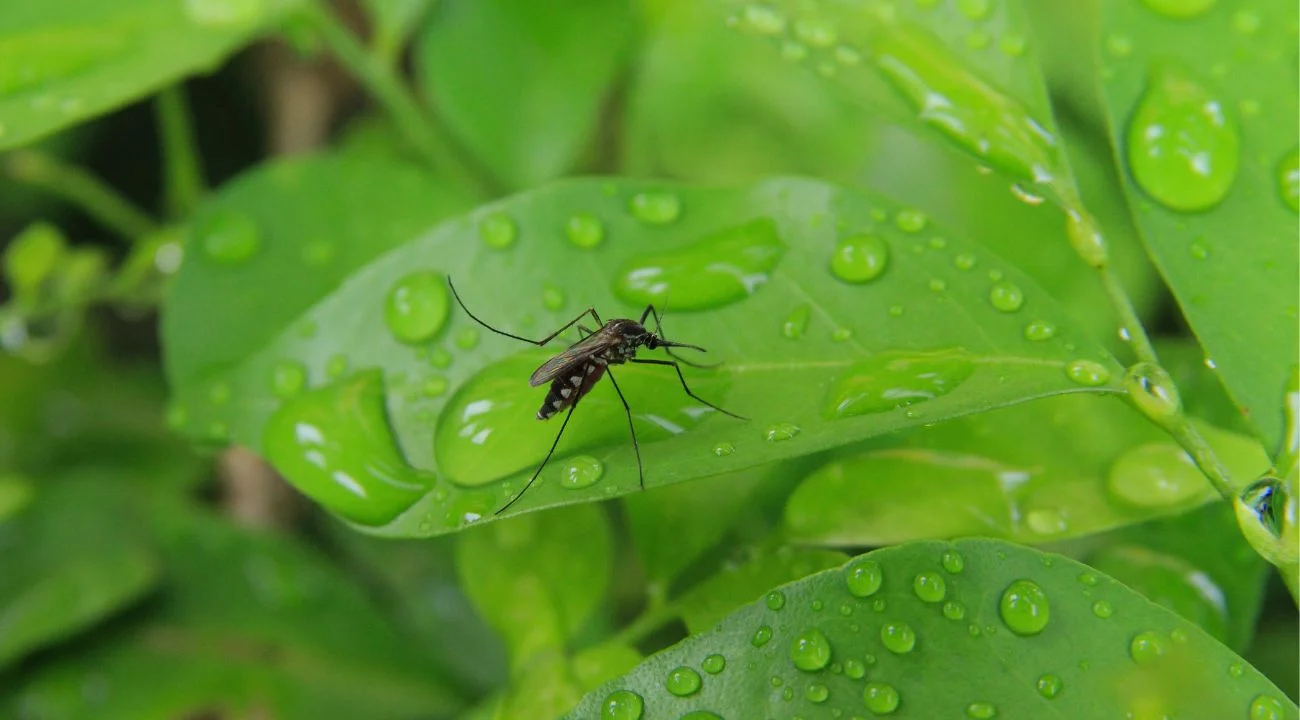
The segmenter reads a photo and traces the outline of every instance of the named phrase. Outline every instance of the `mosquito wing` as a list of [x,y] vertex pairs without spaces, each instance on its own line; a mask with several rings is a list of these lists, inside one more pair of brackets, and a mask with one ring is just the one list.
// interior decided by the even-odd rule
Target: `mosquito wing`
[[529,379],[530,386],[535,387],[542,385],[565,373],[570,367],[580,367],[591,358],[610,346],[613,340],[612,334],[602,329],[582,339],[562,352],[554,356],[535,371]]

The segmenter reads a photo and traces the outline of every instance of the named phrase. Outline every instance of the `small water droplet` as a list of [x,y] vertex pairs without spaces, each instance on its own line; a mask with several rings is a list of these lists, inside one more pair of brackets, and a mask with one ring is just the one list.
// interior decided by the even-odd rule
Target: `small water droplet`
[[917,640],[916,633],[910,625],[900,620],[883,624],[880,631],[880,639],[885,648],[896,654],[906,654],[911,652],[914,648]]
[[789,647],[788,652],[790,659],[796,668],[805,672],[815,672],[821,670],[829,663],[831,655],[831,647],[830,642],[823,632],[815,628],[802,631],[793,638]]
[[1143,444],[1125,451],[1111,465],[1108,475],[1108,490],[1120,501],[1135,507],[1156,508],[1182,505],[1206,494],[1209,487],[1192,459],[1186,452],[1171,443],[1156,442]]
[[1052,674],[1044,674],[1037,679],[1036,685],[1036,689],[1039,695],[1047,699],[1055,698],[1059,694],[1063,687],[1063,682],[1059,676]]
[[430,354],[429,361],[432,366],[441,369],[449,368],[453,360],[452,354],[443,348],[435,348]]
[[793,34],[801,42],[811,47],[818,48],[826,48],[834,45],[838,38],[835,26],[828,21],[817,18],[806,18],[795,21],[793,28]]
[[1188,253],[1193,259],[1201,261],[1207,260],[1210,256],[1210,251],[1206,244],[1201,240],[1196,240],[1191,243],[1188,248]]
[[928,217],[923,213],[917,210],[911,209],[903,209],[898,212],[894,221],[896,227],[905,232],[912,233],[917,233],[924,229],[928,223]]
[[954,257],[953,264],[957,269],[965,271],[971,270],[976,265],[977,259],[973,254],[965,253],[960,253]]
[[793,309],[782,324],[781,332],[784,337],[791,339],[798,339],[804,336],[810,318],[811,310],[809,304],[800,304]]
[[870,682],[865,686],[863,696],[864,703],[868,710],[876,715],[887,715],[896,711],[900,704],[900,697],[898,691],[891,685],[881,682]]
[[755,647],[762,647],[771,640],[773,632],[771,627],[765,625],[759,627],[751,638],[751,644]]
[[1026,526],[1034,533],[1045,536],[1055,535],[1065,532],[1068,528],[1067,520],[1061,511],[1047,508],[1036,508],[1028,511],[1025,516]]
[[952,574],[958,574],[962,572],[964,568],[964,558],[956,551],[950,550],[944,552],[941,558],[941,566],[948,572]]
[[605,229],[601,220],[593,214],[587,213],[576,213],[567,220],[565,230],[568,240],[574,245],[581,248],[593,248],[598,246],[605,240]]
[[1094,387],[1103,385],[1110,381],[1110,371],[1103,365],[1095,361],[1079,359],[1069,362],[1066,367],[1067,377],[1076,384],[1088,387]]
[[1217,205],[1228,193],[1236,178],[1240,159],[1239,140],[1234,121],[1221,101],[1188,77],[1167,68],[1153,76],[1128,129],[1127,152],[1130,168],[1137,183],[1149,196],[1173,210],[1188,212],[1204,210]]
[[967,716],[976,720],[988,720],[996,716],[996,709],[994,705],[984,702],[974,702],[967,705],[966,712]]
[[883,571],[878,561],[859,557],[849,564],[845,571],[845,580],[849,592],[856,597],[863,598],[873,596],[880,588],[883,581]]
[[435,376],[426,379],[422,386],[422,391],[426,396],[433,397],[437,397],[442,395],[447,391],[449,384],[446,378],[439,376]]
[[946,618],[953,621],[964,619],[966,615],[966,610],[963,604],[955,601],[948,601],[943,604],[942,613]]
[[227,210],[216,210],[202,217],[192,232],[193,237],[197,239],[205,255],[217,263],[232,265],[243,263],[253,257],[260,249],[262,240],[260,230],[254,220],[248,214]]
[[670,671],[665,681],[665,688],[674,695],[681,697],[692,695],[698,692],[702,686],[702,678],[694,669],[684,666],[680,666]]
[[778,590],[775,590],[768,593],[765,598],[765,604],[769,610],[777,611],[783,608],[786,601],[784,593]]
[[1145,631],[1135,635],[1130,644],[1130,655],[1134,661],[1140,665],[1149,665],[1163,657],[1167,648],[1164,639],[1153,631]]
[[841,45],[835,49],[833,54],[835,58],[842,66],[849,67],[856,66],[860,64],[862,57],[860,52],[853,48]]
[[752,4],[745,7],[742,16],[744,22],[748,28],[757,33],[765,35],[778,35],[784,32],[786,27],[786,20],[781,14],[769,7],[762,5]]
[[847,659],[844,664],[844,673],[846,677],[856,680],[861,679],[865,676],[865,665],[860,661],[856,659]]
[[1267,695],[1258,695],[1251,702],[1249,708],[1249,720],[1282,720],[1288,716],[1286,707],[1280,699]]
[[1277,183],[1280,196],[1285,204],[1294,212],[1300,212],[1300,149],[1294,149],[1282,158],[1277,170]]
[[449,315],[449,295],[445,278],[436,272],[421,271],[404,276],[391,287],[385,299],[384,314],[385,323],[394,337],[401,342],[409,344],[423,343],[431,339],[442,329]]
[[1167,424],[1181,414],[1181,403],[1178,390],[1168,372],[1158,365],[1148,362],[1139,362],[1128,368],[1124,378],[1124,385],[1130,400],[1139,411],[1158,424]]
[[846,237],[839,241],[833,253],[830,266],[832,272],[837,278],[850,283],[864,283],[873,280],[881,275],[888,265],[889,247],[885,241],[877,236],[868,234],[859,234]]
[[563,290],[548,283],[543,286],[542,300],[543,304],[548,310],[555,311],[559,310],[563,308],[566,300]]
[[996,309],[1002,312],[1016,312],[1022,307],[1024,300],[1023,291],[1016,285],[1008,281],[1003,281],[995,284],[991,289],[989,295],[989,302]]
[[722,457],[731,455],[735,453],[735,449],[734,445],[728,442],[719,442],[712,448],[714,456]]
[[1099,578],[1096,574],[1089,572],[1083,572],[1076,578],[1080,583],[1086,586],[1093,587],[1097,586],[1099,582]]
[[1045,200],[1044,196],[1029,191],[1022,183],[1013,183],[1010,187],[1011,194],[1018,200],[1030,206],[1037,206],[1042,204]]
[[516,242],[518,235],[518,228],[513,218],[503,212],[495,211],[483,216],[479,221],[478,230],[480,237],[487,246],[496,249],[505,249],[510,247]]
[[1102,619],[1109,619],[1113,614],[1113,606],[1107,601],[1103,600],[1099,600],[1093,603],[1092,610],[1095,616]]
[[935,572],[926,571],[916,575],[913,584],[913,590],[917,597],[924,602],[931,603],[942,602],[946,594],[946,584],[942,576]]
[[969,354],[959,348],[925,352],[886,351],[850,366],[834,382],[829,389],[824,411],[827,418],[846,418],[898,409],[946,395],[967,379],[975,369]]
[[603,464],[595,458],[584,455],[579,455],[568,459],[560,468],[560,485],[567,489],[581,489],[591,486],[602,477],[604,468]]
[[838,327],[831,333],[831,339],[836,342],[844,342],[848,340],[852,337],[853,333],[851,329],[846,327]]
[[667,192],[641,192],[634,195],[629,202],[628,210],[632,217],[646,224],[659,225],[673,223],[680,217],[682,210],[682,204],[680,199],[677,195]]
[[1216,4],[1217,0],[1143,0],[1144,4],[1153,11],[1170,18],[1185,19],[1196,17],[1207,12]]
[[778,423],[768,427],[765,431],[764,437],[769,442],[779,442],[788,440],[798,435],[801,430],[798,426],[790,423]]
[[713,675],[721,673],[726,668],[726,660],[724,656],[720,654],[711,654],[704,658],[701,664],[701,668],[706,672]]
[[470,350],[476,347],[479,341],[480,337],[478,330],[472,327],[467,327],[456,334],[454,341],[457,347],[463,350]]
[[1108,246],[1093,217],[1087,213],[1070,208],[1066,215],[1066,226],[1067,236],[1075,253],[1092,268],[1104,268],[1109,264]]
[[1258,14],[1248,9],[1239,9],[1233,15],[1231,20],[1234,30],[1243,35],[1252,35],[1258,31],[1261,21]]
[[1011,583],[1002,595],[999,606],[999,613],[1003,623],[1017,635],[1027,636],[1040,634],[1047,626],[1050,615],[1048,599],[1042,588],[1032,581],[1023,579]]
[[349,366],[349,361],[347,355],[340,353],[336,353],[326,360],[325,373],[328,378],[333,379],[341,378],[348,370]]
[[902,306],[898,305],[892,305],[887,309],[888,314],[893,317],[899,317],[904,314],[905,310]]
[[829,697],[829,690],[826,685],[819,683],[813,683],[806,688],[804,695],[807,700],[814,703],[821,703],[826,701]]
[[1003,35],[999,40],[998,47],[1003,53],[1009,57],[1016,58],[1023,56],[1026,52],[1028,43],[1024,35],[1012,34]]
[[1050,321],[1044,320],[1035,320],[1027,324],[1024,330],[1024,337],[1028,340],[1038,342],[1050,339],[1055,336],[1056,328],[1055,324]]
[[284,398],[290,397],[302,390],[306,383],[306,369],[301,363],[294,361],[283,361],[275,365],[272,372],[271,386],[274,393],[277,397]]
[[933,292],[943,292],[946,288],[946,283],[944,280],[935,278],[930,280],[927,287]]
[[602,704],[601,715],[602,720],[640,720],[643,714],[644,704],[642,697],[630,691],[624,690],[619,690],[611,693],[605,698]]

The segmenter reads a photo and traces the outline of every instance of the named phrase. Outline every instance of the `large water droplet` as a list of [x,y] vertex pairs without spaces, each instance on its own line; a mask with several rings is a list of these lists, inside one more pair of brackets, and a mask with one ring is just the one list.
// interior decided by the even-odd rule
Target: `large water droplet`
[[797,426],[790,423],[778,423],[770,426],[765,430],[764,437],[769,442],[779,442],[791,439],[797,435],[802,430]]
[[1109,260],[1107,243],[1090,214],[1070,208],[1067,212],[1067,236],[1076,254],[1091,267],[1096,268],[1107,267]]
[[1234,507],[1239,527],[1251,546],[1263,557],[1273,564],[1284,568],[1300,562],[1300,527],[1297,522],[1297,497],[1288,490],[1286,483],[1271,475],[1266,475],[1244,489],[1234,500]]
[[870,682],[865,686],[863,696],[864,703],[868,710],[876,715],[887,715],[896,711],[900,704],[900,696],[897,690],[891,685],[880,682]]
[[601,707],[601,720],[640,720],[643,714],[644,704],[642,697],[633,692],[626,690],[620,690],[610,693],[604,700]]
[[785,594],[778,590],[775,590],[768,593],[765,598],[765,603],[768,609],[775,611],[782,609],[786,601]]
[[701,668],[710,674],[716,675],[722,672],[726,666],[726,660],[724,656],[720,654],[710,654],[701,663]]
[[572,244],[581,248],[593,248],[598,246],[604,241],[605,235],[604,225],[599,218],[589,213],[576,213],[568,219],[565,229],[566,235]]
[[1132,403],[1146,416],[1159,424],[1167,424],[1181,413],[1181,405],[1178,390],[1168,372],[1158,365],[1148,362],[1139,362],[1129,368],[1124,378],[1124,384]]
[[393,285],[386,296],[384,314],[386,325],[395,338],[404,343],[413,344],[425,342],[433,338],[445,324],[449,313],[449,295],[445,277],[435,272],[421,271],[404,276]]
[[804,336],[810,318],[811,310],[809,305],[805,303],[795,307],[783,323],[781,331],[783,336],[790,339],[798,339]]
[[1205,210],[1217,204],[1227,195],[1235,180],[1240,159],[1239,139],[1235,123],[1221,101],[1192,80],[1171,69],[1154,73],[1128,129],[1127,140],[1127,155],[1134,178],[1147,194],[1169,208],[1181,211]]
[[262,439],[267,459],[302,492],[334,512],[357,523],[369,525],[385,524],[411,505],[433,484],[433,475],[412,469],[401,455],[388,423],[381,372],[370,371],[296,396],[287,401],[268,419]]
[[1282,720],[1288,716],[1286,707],[1282,701],[1277,698],[1267,695],[1259,695],[1252,699],[1248,711],[1249,720]]
[[1040,586],[1032,581],[1022,579],[1012,583],[1003,593],[999,605],[999,614],[1005,625],[1018,635],[1026,636],[1040,634],[1048,624],[1050,613],[1048,600],[1046,594]]
[[1163,637],[1153,631],[1145,631],[1135,635],[1130,644],[1130,655],[1134,661],[1140,665],[1149,665],[1163,657],[1167,649],[1167,645]]
[[1153,508],[1173,506],[1191,501],[1208,493],[1208,484],[1187,453],[1171,443],[1147,443],[1127,450],[1111,465],[1108,476],[1108,489],[1118,499],[1131,506]]
[[815,672],[822,669],[829,663],[831,655],[831,648],[830,641],[820,630],[813,628],[801,632],[792,639],[788,652],[792,663],[800,670],[807,672]]
[[875,279],[884,271],[888,263],[889,247],[885,241],[877,236],[868,234],[859,234],[846,237],[838,242],[831,259],[831,271],[838,278],[849,283],[864,283]]
[[681,666],[670,671],[665,681],[665,687],[672,694],[678,696],[689,696],[699,691],[702,686],[702,677],[693,669],[685,666]]
[[975,369],[970,354],[959,347],[925,352],[886,351],[850,366],[833,383],[828,393],[824,413],[829,418],[844,418],[898,409],[946,395],[968,378]]
[[1102,364],[1094,361],[1081,359],[1069,362],[1065,369],[1067,377],[1076,384],[1087,387],[1094,387],[1106,384],[1111,378],[1110,371]]
[[1280,162],[1277,171],[1277,183],[1280,196],[1285,204],[1293,211],[1300,211],[1300,149],[1293,149]]
[[927,571],[917,574],[913,582],[914,592],[918,598],[927,603],[937,603],[943,601],[946,594],[946,581],[936,572]]
[[229,210],[218,210],[203,216],[191,233],[197,239],[206,256],[219,263],[232,265],[241,263],[251,258],[260,248],[262,239],[258,226],[254,220],[246,214]]
[[826,685],[819,683],[813,683],[806,688],[804,695],[807,700],[814,703],[821,703],[826,701],[829,697],[829,689]]
[[682,209],[681,199],[676,195],[668,192],[642,192],[634,195],[629,202],[628,209],[631,216],[644,223],[658,225],[675,222],[680,216]]
[[882,643],[887,649],[896,654],[906,654],[911,652],[914,648],[917,640],[916,633],[910,625],[900,620],[883,624],[880,631],[880,638]]
[[599,480],[603,474],[604,466],[598,459],[585,455],[580,455],[567,459],[560,468],[560,483],[562,487],[569,489],[582,489],[590,486]]
[[514,244],[518,236],[518,228],[513,218],[503,212],[497,211],[486,214],[479,220],[478,229],[481,238],[485,244],[494,249],[503,249],[508,248]]
[[850,593],[856,597],[863,598],[873,596],[880,588],[883,581],[883,571],[878,561],[860,557],[850,563],[845,570],[845,582]]
[[1008,313],[1017,311],[1022,307],[1024,300],[1023,291],[1016,285],[1008,281],[1002,281],[997,283],[990,289],[989,302],[997,310]]
[[1217,0],[1143,0],[1144,4],[1152,10],[1167,17],[1182,19],[1197,17],[1207,12],[1216,4]]
[[764,284],[786,250],[777,233],[775,224],[770,219],[760,219],[720,231],[689,245],[665,252],[639,256],[624,264],[617,275],[614,291],[621,300],[638,307],[653,303],[662,307],[668,300],[676,310],[693,310],[717,307],[746,298]]

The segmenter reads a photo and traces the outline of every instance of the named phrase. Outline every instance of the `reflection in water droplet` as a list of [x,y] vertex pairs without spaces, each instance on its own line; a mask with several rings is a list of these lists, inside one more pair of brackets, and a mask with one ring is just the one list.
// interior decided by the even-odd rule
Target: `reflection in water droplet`
[[831,271],[837,278],[850,283],[864,283],[873,280],[881,275],[888,264],[889,246],[884,240],[874,235],[861,234],[845,237],[839,241],[833,253],[831,261]]
[[332,511],[355,522],[368,525],[380,525],[390,521],[417,500],[433,483],[433,476],[410,467],[401,454],[388,424],[382,375],[377,371],[371,371],[298,395],[286,401],[267,421],[262,440],[267,459],[298,489]]
[[385,300],[384,317],[388,329],[397,340],[410,344],[422,343],[431,339],[442,329],[449,315],[449,296],[446,279],[440,274],[427,271],[421,271],[406,275],[395,283],[389,290]]
[[604,225],[599,218],[589,213],[576,213],[568,219],[565,229],[566,235],[570,242],[574,245],[581,248],[593,248],[598,246],[604,241],[605,235]]
[[1013,582],[1004,592],[999,603],[999,614],[1005,625],[1015,633],[1023,636],[1036,635],[1042,632],[1048,624],[1050,613],[1049,604],[1046,594],[1040,586],[1032,581],[1023,579]]
[[900,697],[898,691],[891,685],[880,682],[869,682],[864,689],[863,698],[865,705],[870,712],[877,715],[887,715],[896,711],[900,704]]
[[1271,474],[1266,474],[1244,489],[1234,500],[1234,507],[1239,527],[1255,551],[1274,565],[1281,567],[1293,566],[1300,561],[1300,529],[1297,524],[1298,504],[1296,496],[1289,491],[1286,483]]
[[628,211],[634,218],[646,224],[659,225],[675,222],[679,218],[682,211],[682,206],[680,198],[674,194],[666,192],[641,192],[633,196],[629,202]]
[[496,249],[504,249],[514,245],[518,235],[518,228],[513,218],[503,212],[498,211],[487,214],[480,219],[478,229],[480,237],[487,246]]
[[1124,385],[1130,400],[1139,411],[1158,424],[1167,424],[1181,414],[1181,403],[1178,390],[1168,372],[1158,365],[1148,362],[1139,362],[1127,369],[1124,379]]
[[1240,160],[1239,139],[1234,121],[1221,101],[1189,78],[1169,68],[1153,75],[1129,126],[1127,136],[1127,157],[1135,180],[1147,194],[1167,207],[1180,211],[1198,211],[1213,207],[1225,197],[1235,181]]
[[1284,720],[1288,715],[1286,707],[1280,699],[1267,695],[1260,694],[1251,701],[1248,711],[1249,720]]
[[881,353],[848,368],[835,380],[828,393],[824,414],[829,418],[844,418],[897,409],[946,395],[968,378],[975,369],[970,354],[958,348],[924,352],[909,352],[893,351]]
[[777,234],[775,223],[768,219],[759,219],[742,225],[725,229],[689,245],[663,252],[638,256],[625,263],[616,275],[614,290],[619,299],[632,305],[641,306],[652,303],[662,307],[668,300],[678,311],[714,308],[744,299],[755,292],[765,283],[787,249]]
[[1189,455],[1171,442],[1155,442],[1133,447],[1121,454],[1111,465],[1108,475],[1108,488],[1114,497],[1131,506],[1149,508],[1177,506],[1205,496],[1210,492],[1210,487]]
[[798,339],[804,336],[810,318],[811,310],[809,305],[805,303],[795,307],[783,323],[781,331],[783,336],[790,339]]
[[192,231],[192,237],[197,240],[205,255],[216,262],[231,265],[240,264],[254,256],[260,248],[262,239],[259,228],[253,219],[246,214],[229,210],[216,210],[201,217]]
[[1094,387],[1103,385],[1110,381],[1110,372],[1105,366],[1097,362],[1088,360],[1074,360],[1067,364],[1066,369],[1067,377],[1076,384],[1089,387]]

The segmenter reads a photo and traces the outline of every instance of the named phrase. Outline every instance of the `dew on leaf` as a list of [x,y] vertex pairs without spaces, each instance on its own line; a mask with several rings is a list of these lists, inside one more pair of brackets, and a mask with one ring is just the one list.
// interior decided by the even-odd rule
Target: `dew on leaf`
[[1107,266],[1109,262],[1108,247],[1105,239],[1092,216],[1087,213],[1072,209],[1067,212],[1066,219],[1067,237],[1076,254],[1092,268],[1101,268]]
[[757,4],[750,4],[745,7],[742,17],[747,27],[757,33],[765,35],[777,35],[783,33],[786,27],[786,20],[781,14],[769,7]]
[[1181,414],[1181,405],[1179,392],[1168,372],[1160,366],[1150,362],[1138,362],[1127,369],[1124,379],[1124,386],[1133,405],[1144,415],[1158,424],[1165,425]]
[[403,343],[412,344],[425,342],[433,338],[443,327],[449,316],[449,295],[445,278],[440,274],[428,271],[420,271],[403,276],[389,290],[385,298],[384,311],[385,324],[394,338]]
[[701,664],[701,668],[710,674],[717,674],[722,672],[726,666],[726,660],[724,656],[720,654],[711,654],[704,658]]
[[509,248],[516,242],[518,235],[518,229],[515,220],[504,212],[497,211],[486,214],[479,220],[478,231],[481,239],[488,246],[497,250]]
[[870,682],[864,687],[863,698],[866,708],[875,715],[887,715],[896,711],[900,704],[901,699],[897,690],[889,684],[881,682]]
[[680,666],[670,671],[665,680],[665,688],[674,695],[681,697],[692,695],[698,692],[702,686],[702,678],[694,669],[684,666]]
[[901,621],[894,621],[882,625],[880,632],[880,639],[885,648],[896,654],[905,654],[910,652],[914,649],[917,638],[915,631],[908,623]]
[[756,647],[761,647],[769,642],[773,636],[773,631],[771,627],[764,625],[757,628],[751,639],[751,644]]
[[948,601],[943,604],[942,613],[946,619],[957,621],[966,618],[966,610],[964,605],[959,602],[953,601]]
[[958,574],[962,572],[964,568],[964,560],[960,553],[954,550],[949,550],[944,552],[941,558],[941,566],[948,572],[952,574]]
[[904,231],[910,233],[917,233],[924,229],[928,223],[928,217],[923,213],[917,210],[909,209],[904,209],[899,211],[895,217],[894,222],[895,226]]
[[913,590],[917,597],[924,602],[931,603],[942,602],[946,594],[946,584],[942,576],[938,572],[926,571],[916,575],[913,581]]
[[555,311],[562,309],[566,301],[563,289],[547,284],[543,286],[542,299],[542,303],[548,310]]
[[781,330],[783,336],[790,339],[801,339],[804,335],[810,318],[811,310],[810,305],[803,303],[794,308],[783,322]]
[[1024,333],[1024,338],[1031,341],[1040,342],[1050,339],[1055,336],[1056,330],[1055,324],[1050,321],[1044,320],[1033,320],[1025,326]]
[[425,380],[421,387],[423,394],[430,397],[437,397],[443,395],[447,390],[449,386],[448,380],[444,377],[436,376]]
[[192,232],[204,254],[215,262],[228,265],[234,265],[242,263],[253,257],[261,247],[262,239],[260,229],[254,220],[246,214],[228,210],[217,210],[203,217]]
[[811,702],[816,703],[821,703],[826,701],[829,697],[830,692],[826,685],[819,683],[813,683],[806,687],[804,697]]
[[1248,711],[1249,720],[1282,720],[1287,717],[1286,707],[1282,701],[1275,697],[1261,694],[1252,699]]
[[997,282],[990,290],[989,301],[994,308],[1002,312],[1016,312],[1022,307],[1024,300],[1023,291],[1016,285],[1008,281]]
[[844,673],[846,677],[856,680],[861,679],[865,676],[865,665],[860,661],[856,659],[847,659],[844,664]]
[[976,258],[973,254],[965,253],[960,253],[955,256],[953,262],[954,266],[960,270],[969,270],[973,268],[977,262]]
[[336,353],[327,359],[325,366],[325,373],[328,378],[333,379],[342,377],[347,371],[349,367],[349,359],[344,353]]
[[1025,516],[1026,526],[1033,532],[1039,535],[1048,536],[1063,533],[1068,529],[1068,524],[1062,512],[1054,509],[1042,508],[1036,508],[1028,511]]
[[1110,381],[1110,372],[1105,366],[1095,361],[1079,359],[1068,363],[1065,370],[1068,378],[1077,385],[1088,387],[1094,387],[1103,385]]
[[1153,631],[1145,631],[1136,635],[1130,642],[1129,653],[1132,659],[1139,665],[1149,665],[1159,660],[1166,653],[1167,647],[1163,638]]
[[654,225],[661,225],[675,222],[680,217],[682,210],[682,204],[680,199],[677,195],[667,192],[641,192],[636,194],[630,199],[628,207],[629,213],[636,219],[644,223]]
[[836,44],[838,37],[834,24],[818,18],[806,18],[795,21],[793,28],[793,34],[799,41],[810,47],[819,48],[826,48]]
[[815,628],[811,628],[798,633],[792,640],[788,650],[789,658],[797,669],[806,672],[816,672],[826,667],[830,660],[831,654],[831,648],[830,641],[823,632]]
[[1037,583],[1029,580],[1021,579],[1010,584],[1002,594],[999,606],[999,614],[1004,624],[1015,633],[1022,636],[1037,635],[1045,629],[1051,616],[1047,595]]
[[994,705],[986,702],[973,702],[968,705],[966,709],[966,715],[975,720],[988,720],[996,716],[996,709]]
[[568,239],[572,244],[580,248],[590,249],[598,246],[605,240],[605,230],[602,221],[594,215],[589,213],[576,213],[567,220],[565,227],[565,232]]
[[1208,488],[1207,482],[1187,453],[1171,443],[1145,443],[1127,450],[1111,464],[1108,473],[1107,488],[1112,495],[1125,504],[1136,507],[1155,508],[1174,506],[1189,502],[1205,494]]
[[602,463],[595,458],[585,455],[578,455],[568,459],[560,466],[560,485],[567,489],[581,489],[589,487],[598,481],[603,475],[604,467]]
[[1023,56],[1027,48],[1027,40],[1023,35],[1013,34],[1003,35],[999,40],[998,47],[1003,53],[1009,57],[1016,58]]
[[1099,600],[1093,603],[1092,610],[1094,615],[1102,619],[1109,619],[1113,614],[1113,606],[1107,601],[1103,600]]
[[830,265],[832,273],[841,280],[851,283],[864,283],[873,280],[881,275],[887,267],[889,258],[889,245],[877,235],[865,234],[857,234],[842,238],[837,244],[833,252]]
[[719,307],[747,298],[767,281],[787,249],[777,233],[775,223],[768,219],[758,219],[748,223],[718,231],[687,246],[635,257],[622,265],[615,275],[614,292],[624,302],[642,307],[652,303],[661,306],[668,302],[677,310],[695,310]]
[[609,694],[604,700],[601,707],[601,720],[640,720],[643,714],[644,704],[642,697],[635,693],[627,690],[618,690]]
[[770,426],[765,430],[764,435],[765,439],[769,442],[779,442],[788,440],[798,435],[801,430],[798,426],[790,423],[778,423]]
[[777,611],[784,607],[786,600],[784,593],[778,590],[775,590],[768,593],[765,597],[765,604],[769,610]]
[[719,457],[723,457],[731,455],[735,453],[735,449],[734,445],[728,442],[720,442],[715,444],[712,450],[714,455]]
[[883,570],[877,560],[860,557],[849,563],[845,571],[845,582],[850,593],[856,597],[863,598],[872,596],[881,588],[883,581]]
[[969,353],[957,348],[924,352],[886,351],[850,366],[831,384],[823,413],[829,418],[845,418],[897,409],[946,395],[967,379],[975,368]]
[[1059,694],[1063,687],[1063,682],[1059,676],[1052,674],[1044,674],[1037,679],[1036,684],[1036,689],[1039,695],[1045,698],[1050,699],[1054,698]]
[[302,390],[306,383],[306,368],[298,361],[287,360],[276,364],[272,371],[271,385],[273,393],[278,397],[285,398],[292,396]]

